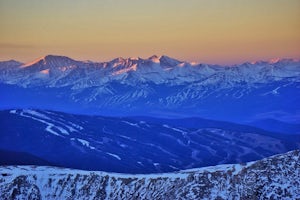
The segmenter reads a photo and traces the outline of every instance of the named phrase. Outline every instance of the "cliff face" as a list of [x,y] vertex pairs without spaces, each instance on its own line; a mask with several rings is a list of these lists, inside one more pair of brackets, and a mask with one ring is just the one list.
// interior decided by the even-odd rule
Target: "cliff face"
[[278,155],[258,161],[244,164],[224,165],[194,169],[171,173],[159,174],[135,175],[87,171],[50,167],[22,166],[4,166],[0,168],[0,198],[3,199],[266,199],[300,199],[300,151],[296,150],[284,154]]

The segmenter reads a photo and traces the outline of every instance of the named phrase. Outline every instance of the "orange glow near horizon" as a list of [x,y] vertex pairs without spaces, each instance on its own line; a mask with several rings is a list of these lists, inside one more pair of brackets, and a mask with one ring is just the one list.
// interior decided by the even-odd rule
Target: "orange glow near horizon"
[[11,0],[0,0],[0,60],[15,59],[24,62],[28,62],[46,54],[63,55],[79,60],[107,61],[117,57],[140,57],[147,58],[154,54],[159,55],[166,55],[183,60],[199,62],[222,64],[231,64],[259,60],[268,60],[274,58],[300,58],[300,0],[281,1],[277,0],[253,1],[231,0],[224,1],[210,0],[191,0],[187,1],[175,0],[158,1],[132,0],[125,1],[117,0],[88,1],[72,0],[59,0],[47,1],[29,0],[25,1]]

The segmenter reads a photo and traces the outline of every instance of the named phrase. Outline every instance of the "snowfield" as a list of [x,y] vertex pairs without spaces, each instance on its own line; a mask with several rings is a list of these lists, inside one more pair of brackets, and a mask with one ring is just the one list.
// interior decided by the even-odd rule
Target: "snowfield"
[[300,151],[296,150],[283,154],[274,156],[258,161],[242,164],[232,164],[193,169],[170,173],[156,174],[126,174],[110,173],[95,171],[86,171],[71,169],[41,166],[4,166],[0,167],[0,198],[3,199],[300,199]]

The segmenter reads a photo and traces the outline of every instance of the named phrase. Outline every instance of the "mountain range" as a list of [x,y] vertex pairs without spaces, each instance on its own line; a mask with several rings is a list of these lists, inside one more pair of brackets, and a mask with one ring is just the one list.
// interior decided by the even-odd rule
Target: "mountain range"
[[299,134],[300,98],[300,61],[292,59],[285,59],[269,61],[262,61],[230,66],[223,66],[185,62],[166,56],[152,56],[146,59],[138,58],[117,58],[107,62],[77,61],[64,56],[49,55],[26,64],[11,60],[11,61],[0,62],[0,88],[1,94],[0,109],[22,108],[45,109],[84,114],[93,114],[111,116],[145,116],[169,118],[197,117],[255,125],[269,129],[268,120],[276,120],[283,124],[283,132],[295,131]]
[[[0,165],[0,198],[7,199],[155,199],[295,199],[300,198],[299,187],[299,161],[300,137],[300,61],[292,59],[281,59],[269,61],[261,61],[230,66],[222,66],[187,62],[164,56],[152,56],[146,59],[138,58],[117,58],[107,62],[78,61],[64,56],[48,55],[29,63],[23,63],[13,60],[0,62]],[[284,154],[265,158],[280,153]]]

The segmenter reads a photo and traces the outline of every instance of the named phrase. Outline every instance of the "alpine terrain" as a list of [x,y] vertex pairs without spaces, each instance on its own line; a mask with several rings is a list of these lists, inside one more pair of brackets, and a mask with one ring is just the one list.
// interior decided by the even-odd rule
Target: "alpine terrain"
[[249,163],[230,165],[221,165],[213,167],[208,167],[162,174],[120,174],[95,171],[85,171],[51,167],[33,166],[6,166],[0,167],[0,198],[5,199],[95,199],[300,199],[300,155],[299,150],[275,156],[258,161]]
[[13,60],[0,62],[0,199],[300,199],[300,167],[299,163],[300,133],[300,61],[293,59],[280,59],[225,66],[187,62],[164,56],[152,56],[148,58],[117,58],[107,62],[78,61],[64,56],[48,55],[29,63],[22,63]]
[[[21,108],[28,108],[43,109],[90,114],[117,116],[141,115],[143,116],[180,118],[185,117],[198,116],[204,118],[250,124],[255,124],[268,129],[268,120],[277,120],[281,123],[295,124],[299,124],[300,106],[300,61],[290,59],[274,60],[267,62],[263,61],[232,66],[223,66],[192,63],[181,61],[165,56],[153,56],[147,59],[137,58],[117,58],[109,62],[76,61],[68,57],[49,55],[25,64],[15,61],[0,62],[0,88],[1,94],[0,105],[2,109]],[[298,125],[296,132],[300,133]]]

